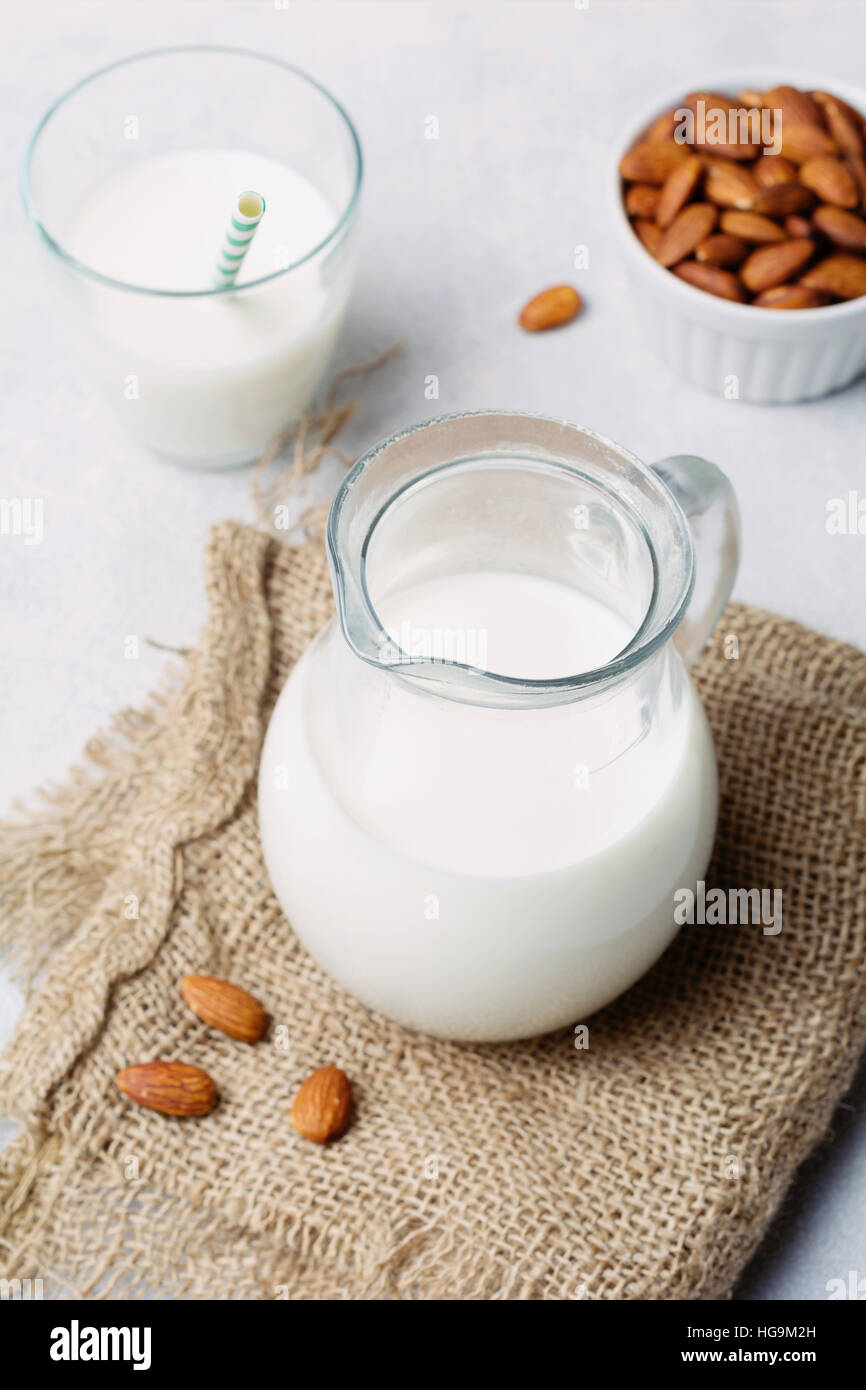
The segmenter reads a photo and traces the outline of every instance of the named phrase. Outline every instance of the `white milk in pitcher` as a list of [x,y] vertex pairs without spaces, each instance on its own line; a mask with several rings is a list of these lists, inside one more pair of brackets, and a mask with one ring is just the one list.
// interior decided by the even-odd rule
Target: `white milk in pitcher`
[[[267,866],[277,895],[303,942],[329,973],[367,1004],[412,1027],[462,1040],[501,1040],[527,1036],[583,1020],[639,978],[675,935],[673,892],[700,879],[709,861],[717,806],[715,758],[704,712],[679,658],[671,647],[655,656],[654,716],[646,716],[642,689],[612,691],[553,708],[498,709],[461,703],[415,685],[410,677],[365,667],[332,625],[297,665],[275,709],[265,743],[260,778],[260,813]],[[439,578],[377,603],[379,617],[401,647],[457,643],[482,653],[487,671],[528,679],[564,677],[603,666],[625,648],[634,633],[622,617],[594,598],[554,581],[523,574],[484,572]],[[321,719],[323,681],[327,682],[329,717]]]
[[82,279],[74,314],[84,342],[88,368],[135,438],[149,447],[188,464],[233,464],[255,457],[288,421],[296,418],[309,403],[327,366],[345,309],[348,286],[336,275],[326,284],[321,263],[315,259],[254,290],[203,297],[173,297],[155,292],[209,290],[234,200],[249,187],[262,194],[267,207],[236,281],[238,288],[302,258],[328,238],[336,222],[335,211],[305,175],[266,156],[237,150],[198,149],[142,158],[92,189],[65,233],[64,250],[87,267],[137,290],[117,290],[91,279]]

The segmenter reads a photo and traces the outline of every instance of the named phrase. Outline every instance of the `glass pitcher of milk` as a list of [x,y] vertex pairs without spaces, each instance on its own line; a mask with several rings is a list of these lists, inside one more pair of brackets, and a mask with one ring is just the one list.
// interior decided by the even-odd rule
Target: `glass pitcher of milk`
[[738,513],[730,483],[714,465],[693,457],[671,458],[652,469],[608,439],[560,421],[507,412],[446,417],[400,433],[372,450],[347,474],[330,510],[327,540],[338,614],[297,663],[274,709],[260,763],[259,806],[264,855],[276,895],[302,942],[332,977],[366,1004],[407,1026],[458,1040],[508,1040],[582,1021],[638,980],[675,936],[675,892],[695,886],[709,864],[717,817],[717,775],[711,732],[687,669],[705,642],[729,597],[738,561]]

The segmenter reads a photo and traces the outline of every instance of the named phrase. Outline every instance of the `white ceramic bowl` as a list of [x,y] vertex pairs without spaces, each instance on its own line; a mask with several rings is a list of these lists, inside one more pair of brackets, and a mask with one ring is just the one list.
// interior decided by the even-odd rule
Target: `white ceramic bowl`
[[866,92],[827,75],[784,69],[741,69],[680,82],[631,119],[614,152],[611,186],[613,209],[644,332],[652,346],[675,369],[694,384],[716,394],[761,403],[787,403],[823,396],[848,384],[866,369],[866,297],[810,310],[775,311],[730,302],[689,285],[658,264],[637,238],[625,213],[618,167],[621,156],[664,109],[677,105],[688,91],[767,90],[774,85],[789,84],[809,90],[829,90],[866,115]]

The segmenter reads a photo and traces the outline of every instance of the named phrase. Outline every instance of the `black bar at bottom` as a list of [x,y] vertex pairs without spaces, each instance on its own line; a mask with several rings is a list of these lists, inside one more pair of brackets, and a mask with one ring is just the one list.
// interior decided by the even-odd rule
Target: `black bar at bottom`
[[[304,1360],[324,1358],[319,1367],[325,1378],[337,1380],[361,1370],[391,1378],[398,1370],[387,1340],[405,1331],[407,1312],[396,1304],[248,1302],[50,1302],[26,1297],[0,1300],[0,1321],[4,1348],[14,1348],[19,1366],[54,1377],[173,1373],[212,1376],[217,1384],[295,1370],[305,1380]],[[560,1374],[564,1363],[551,1360],[561,1335],[563,1352],[577,1371],[586,1354],[603,1355],[607,1372],[668,1373],[676,1368],[688,1373],[714,1366],[729,1370],[758,1365],[769,1372],[797,1365],[820,1372],[822,1378],[856,1363],[863,1311],[851,1301],[829,1302],[604,1303],[575,1300],[580,1306],[561,1309],[524,1305],[500,1326],[495,1312],[461,1312],[455,1301],[425,1309],[417,1335],[429,1334],[419,1348],[428,1377],[438,1354],[444,1373],[453,1374],[455,1350],[447,1335],[452,1326],[466,1348],[467,1332],[488,1378],[499,1353],[511,1354],[522,1344],[533,1360],[544,1349],[535,1377],[546,1364],[551,1375]],[[412,1377],[405,1347],[399,1357],[401,1379]]]

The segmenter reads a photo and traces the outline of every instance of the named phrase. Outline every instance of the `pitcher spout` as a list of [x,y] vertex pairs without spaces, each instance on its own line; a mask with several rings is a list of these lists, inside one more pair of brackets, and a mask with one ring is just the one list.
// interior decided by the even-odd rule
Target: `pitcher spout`
[[[359,460],[345,478],[330,509],[327,531],[328,554],[340,622],[347,645],[362,661],[456,700],[507,707],[539,707],[576,700],[625,678],[670,639],[688,608],[694,581],[692,542],[684,513],[661,476],[615,444],[588,430],[543,417],[507,412],[479,412],[438,418],[395,435]],[[408,615],[394,624],[395,596],[413,593],[447,575],[503,571],[564,585],[607,607],[624,625],[622,644],[575,669],[566,665],[542,673],[503,669],[486,646],[484,624],[465,622],[448,632],[417,632]]]

